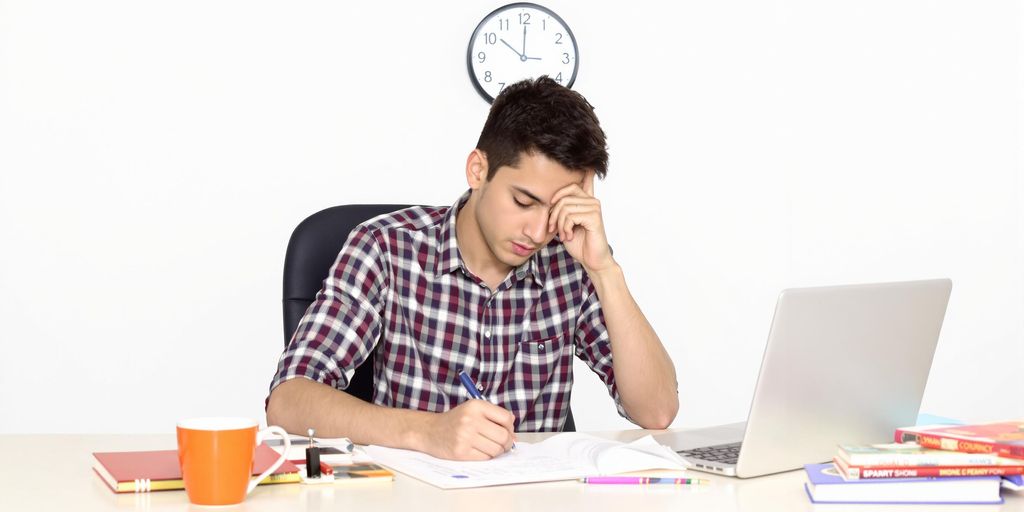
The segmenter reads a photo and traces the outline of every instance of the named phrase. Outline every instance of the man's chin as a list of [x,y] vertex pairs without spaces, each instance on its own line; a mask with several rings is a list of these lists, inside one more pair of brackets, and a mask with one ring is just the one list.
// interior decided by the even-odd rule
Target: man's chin
[[536,251],[531,252],[526,255],[522,256],[510,251],[504,254],[503,253],[501,260],[504,264],[514,268],[519,266],[528,260],[534,255]]
[[514,268],[518,267],[527,261],[533,254],[526,256],[522,257],[518,256],[511,256],[501,261],[508,266]]

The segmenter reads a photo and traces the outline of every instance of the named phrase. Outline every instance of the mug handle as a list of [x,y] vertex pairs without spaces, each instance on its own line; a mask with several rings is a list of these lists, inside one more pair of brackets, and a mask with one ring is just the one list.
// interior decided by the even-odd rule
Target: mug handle
[[289,436],[285,430],[278,426],[269,426],[257,433],[256,444],[258,446],[262,443],[267,434],[274,434],[280,436],[283,440],[283,448],[280,457],[265,471],[250,481],[245,495],[250,494],[256,487],[264,479],[279,468],[285,461],[290,448],[290,440]]

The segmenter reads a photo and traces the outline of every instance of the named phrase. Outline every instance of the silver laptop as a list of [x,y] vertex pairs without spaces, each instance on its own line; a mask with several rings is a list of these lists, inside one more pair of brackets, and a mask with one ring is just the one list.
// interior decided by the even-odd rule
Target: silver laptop
[[693,469],[744,478],[797,469],[805,464],[831,461],[839,443],[860,444],[891,442],[896,428],[915,424],[952,285],[949,279],[783,290],[778,299],[747,422],[654,436],[662,443],[670,446],[695,465]]

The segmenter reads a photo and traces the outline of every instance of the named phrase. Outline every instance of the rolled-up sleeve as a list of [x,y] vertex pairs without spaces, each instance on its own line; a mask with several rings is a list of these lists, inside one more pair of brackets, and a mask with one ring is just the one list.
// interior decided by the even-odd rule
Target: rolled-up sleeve
[[330,270],[322,288],[301,319],[293,336],[280,358],[275,376],[270,386],[271,393],[281,383],[294,378],[305,378],[343,390],[347,388],[355,369],[363,363],[373,351],[381,334],[383,314],[389,281],[386,259],[374,234],[365,226],[358,226],[350,235]]
[[605,384],[619,414],[628,420],[632,421],[622,405],[615,381],[612,349],[600,301],[591,281],[586,278],[584,290],[587,296],[583,303],[577,323],[574,337],[575,351],[576,356],[587,364],[590,368]]

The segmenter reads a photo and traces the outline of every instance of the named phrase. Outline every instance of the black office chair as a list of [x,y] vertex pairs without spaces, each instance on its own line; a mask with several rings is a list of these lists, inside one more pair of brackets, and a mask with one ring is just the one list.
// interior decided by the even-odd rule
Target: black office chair
[[[294,230],[288,244],[284,266],[283,293],[284,343],[287,346],[308,306],[313,302],[331,268],[350,233],[357,225],[379,215],[405,208],[410,205],[376,204],[372,205],[345,205],[328,208],[314,214],[302,221]],[[375,354],[371,353],[364,363],[356,370],[346,391],[350,394],[367,402],[372,402],[373,390],[373,371]],[[575,431],[575,423],[570,409],[562,431]]]

